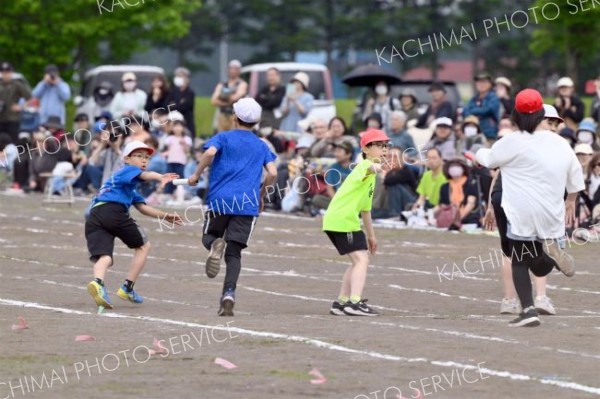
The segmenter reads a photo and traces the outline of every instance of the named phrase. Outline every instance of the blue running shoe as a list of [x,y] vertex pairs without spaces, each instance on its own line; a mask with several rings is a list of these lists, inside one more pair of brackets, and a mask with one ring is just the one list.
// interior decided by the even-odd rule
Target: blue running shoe
[[88,284],[87,288],[88,292],[96,302],[97,306],[101,306],[107,309],[112,309],[113,307],[107,292],[105,288],[96,281],[93,281]]
[[235,291],[228,288],[224,293],[221,298],[220,303],[220,308],[218,312],[218,316],[230,316],[228,317],[234,316],[233,310],[235,303]]
[[144,298],[135,292],[135,290],[127,291],[127,287],[124,283],[119,289],[117,293],[117,294],[120,298],[124,300],[128,300],[131,302],[139,304],[143,303],[144,299]]

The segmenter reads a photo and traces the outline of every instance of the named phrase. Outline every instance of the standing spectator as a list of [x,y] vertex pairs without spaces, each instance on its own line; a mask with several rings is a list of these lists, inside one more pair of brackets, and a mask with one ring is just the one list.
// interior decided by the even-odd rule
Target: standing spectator
[[54,115],[59,116],[61,124],[65,124],[65,102],[69,100],[71,96],[71,91],[69,86],[65,81],[60,78],[59,71],[56,65],[50,64],[45,67],[43,80],[39,82],[33,90],[32,95],[40,100],[40,106],[39,110],[40,116],[40,120],[42,124],[48,121],[49,116]]
[[600,125],[600,74],[599,74],[595,81],[596,93],[594,97],[593,98],[591,105],[590,115],[595,122]]
[[454,110],[451,103],[446,98],[447,91],[443,83],[439,82],[433,82],[428,90],[431,94],[432,98],[432,102],[427,108],[424,114],[419,117],[416,127],[421,128],[428,128],[435,119],[445,117],[455,120]]
[[142,115],[146,104],[147,94],[142,90],[137,87],[137,80],[136,75],[132,72],[127,72],[122,75],[122,90],[116,93],[110,107],[110,111],[113,117],[117,119],[120,119],[125,116]]
[[94,106],[91,117],[96,118],[106,112],[110,112],[111,106],[112,101],[115,95],[113,86],[110,82],[106,81],[102,81],[98,86],[96,86],[93,92]]
[[188,129],[194,138],[196,134],[195,127],[194,109],[195,103],[195,93],[190,87],[190,72],[187,68],[181,67],[175,68],[175,76],[173,82],[175,87],[171,92],[167,107],[168,108],[167,112],[177,111],[182,114]]
[[416,120],[420,117],[417,106],[418,106],[418,102],[415,91],[412,89],[405,89],[400,93],[399,98],[401,105],[401,109],[407,116],[407,123],[412,120]]
[[217,83],[210,102],[215,106],[219,108],[219,113],[217,119],[217,132],[232,130],[234,126],[233,109],[233,104],[246,95],[248,90],[248,84],[240,78],[241,69],[242,65],[240,61],[234,59],[229,62],[228,67],[228,77],[227,81]]
[[261,127],[271,127],[274,129],[278,129],[281,121],[281,112],[279,108],[286,93],[286,89],[281,83],[281,76],[280,72],[277,68],[273,67],[266,70],[266,77],[267,85],[261,89],[255,99],[261,106],[263,110],[260,123]]
[[557,81],[558,91],[555,100],[555,106],[560,116],[564,119],[567,126],[573,129],[576,129],[578,124],[584,119],[584,104],[574,93],[574,81],[569,77],[562,77]]
[[379,81],[374,88],[374,94],[370,95],[366,103],[363,113],[363,119],[366,125],[366,120],[372,113],[378,113],[382,119],[382,126],[378,129],[387,130],[389,126],[389,119],[392,111],[400,109],[400,104],[398,100],[391,97],[389,93],[389,85],[383,81]]
[[20,125],[21,113],[23,110],[22,99],[28,100],[31,96],[31,92],[19,81],[13,80],[13,68],[11,64],[7,62],[3,62],[0,66],[0,71],[2,78],[0,82],[0,132],[4,132],[10,135],[13,144],[17,144]]
[[[166,138],[165,142],[167,149],[163,154],[167,159],[167,173],[174,173],[180,176],[184,176],[184,169],[189,155],[191,151],[192,141],[190,137],[185,134],[185,122],[180,120],[176,120],[172,122],[171,134]],[[169,182],[165,187],[164,192],[167,194],[171,194],[174,192],[175,188],[173,184]]]
[[432,137],[428,143],[422,148],[426,150],[433,148],[437,148],[439,150],[443,160],[448,160],[454,158],[456,155],[456,140],[452,130],[453,124],[450,118],[443,117],[437,119],[433,122],[434,128],[434,132]]
[[427,167],[430,169],[424,173],[417,187],[417,193],[419,196],[413,206],[413,210],[423,207],[425,209],[433,208],[439,204],[440,198],[440,187],[448,181],[443,173],[443,161],[441,152],[436,148],[431,148],[426,152],[427,160]]
[[297,72],[291,80],[292,85],[289,91],[284,98],[282,105],[282,112],[285,118],[281,121],[280,130],[296,132],[302,133],[302,129],[298,125],[299,121],[307,117],[313,106],[314,98],[312,94],[306,91],[308,90],[310,78],[305,72]]
[[498,97],[492,89],[493,85],[493,81],[491,75],[485,71],[476,75],[474,79],[477,93],[469,102],[463,110],[463,118],[472,115],[479,117],[480,127],[486,138],[496,140],[498,129],[498,125],[500,118],[500,101]]
[[501,103],[501,110],[500,112],[501,118],[510,118],[514,107],[514,100],[510,97],[511,92],[512,84],[508,78],[504,77],[498,77],[495,81],[495,91]]
[[390,126],[387,132],[389,138],[390,138],[392,147],[401,148],[403,149],[404,153],[411,157],[416,157],[418,153],[416,146],[412,137],[406,128],[406,123],[407,115],[402,111],[393,111],[390,118]]
[[151,89],[149,94],[147,97],[146,103],[144,108],[147,113],[151,115],[158,108],[162,109],[167,110],[168,100],[170,95],[169,90],[168,83],[166,79],[163,75],[158,75],[153,78],[151,85]]

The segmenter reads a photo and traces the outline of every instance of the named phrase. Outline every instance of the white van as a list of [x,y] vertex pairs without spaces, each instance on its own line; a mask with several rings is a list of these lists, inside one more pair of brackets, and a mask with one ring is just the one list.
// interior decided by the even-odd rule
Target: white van
[[283,85],[287,84],[295,73],[299,72],[304,72],[309,75],[310,80],[308,90],[315,98],[313,107],[306,118],[310,120],[318,118],[323,119],[328,122],[332,118],[336,116],[336,110],[333,95],[333,90],[331,76],[327,66],[320,64],[304,63],[285,62],[281,63],[268,63],[254,64],[245,66],[241,69],[242,77],[248,84],[248,96],[255,98],[261,88],[266,85],[266,71],[271,68],[276,68],[280,71]]

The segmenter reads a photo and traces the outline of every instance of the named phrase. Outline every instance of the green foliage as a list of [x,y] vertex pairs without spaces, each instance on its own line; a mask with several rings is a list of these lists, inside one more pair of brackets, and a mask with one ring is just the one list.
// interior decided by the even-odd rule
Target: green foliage
[[159,40],[170,39],[185,36],[191,23],[183,18],[184,13],[193,11],[200,6],[200,0],[104,0],[20,0],[3,2],[0,14],[0,59],[9,60],[33,82],[41,78],[43,67],[49,63],[57,64],[67,79],[77,70],[82,70],[91,64],[99,64],[108,61],[112,63],[126,60],[135,52],[146,48]]

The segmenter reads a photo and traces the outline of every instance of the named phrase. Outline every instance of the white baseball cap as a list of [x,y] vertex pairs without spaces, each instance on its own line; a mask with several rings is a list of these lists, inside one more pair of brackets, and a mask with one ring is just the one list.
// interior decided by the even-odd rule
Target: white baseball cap
[[452,127],[453,125],[453,123],[451,119],[447,117],[442,117],[435,119],[433,122],[433,126],[436,127],[441,126],[445,126]]
[[151,156],[154,152],[154,149],[148,146],[142,142],[140,141],[132,141],[126,145],[124,150],[123,153],[123,158],[128,157],[130,154],[139,149],[143,149],[146,150]]
[[574,85],[574,84],[573,80],[569,77],[563,77],[559,79],[557,83],[557,87],[573,87]]
[[239,100],[233,104],[233,109],[236,116],[242,121],[246,123],[258,123],[260,119],[262,111],[261,107],[253,98],[247,97]]
[[551,105],[545,104],[543,104],[544,110],[545,111],[544,118],[552,119],[556,119],[560,121],[560,122],[564,122],[563,118],[560,117],[555,107]]
[[240,60],[234,59],[230,61],[229,60],[228,67],[241,68],[242,66],[241,62],[239,61]]
[[580,154],[593,155],[594,153],[593,148],[588,144],[582,143],[575,145],[574,151],[576,154]]
[[185,122],[185,119],[183,115],[178,111],[170,111],[168,115],[168,120],[172,122],[178,121],[183,122]]

